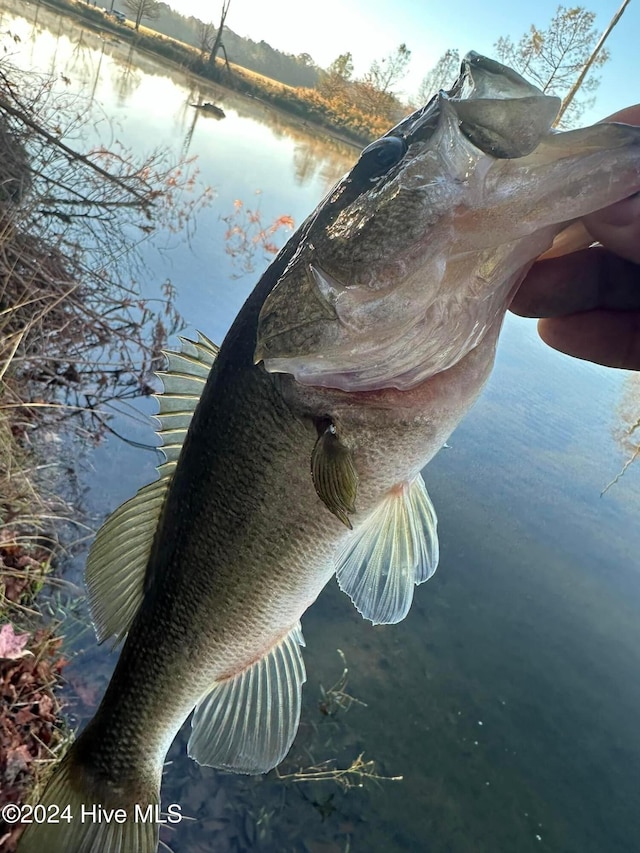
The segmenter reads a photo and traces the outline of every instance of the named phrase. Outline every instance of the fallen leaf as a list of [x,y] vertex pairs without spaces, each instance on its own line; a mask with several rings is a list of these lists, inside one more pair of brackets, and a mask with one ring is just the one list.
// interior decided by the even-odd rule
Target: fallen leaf
[[11,623],[7,623],[0,628],[0,659],[16,660],[33,654],[24,648],[30,637],[29,633],[20,634],[16,634]]
[[20,773],[26,769],[33,759],[29,751],[27,746],[23,744],[21,746],[9,749],[7,753],[7,757],[5,773],[5,780],[11,785]]
[[26,725],[32,722],[37,719],[36,715],[27,707],[22,707],[24,708],[19,709],[15,715],[15,721],[17,725]]
[[45,718],[50,717],[54,706],[51,696],[44,694],[39,700],[38,705],[40,716]]

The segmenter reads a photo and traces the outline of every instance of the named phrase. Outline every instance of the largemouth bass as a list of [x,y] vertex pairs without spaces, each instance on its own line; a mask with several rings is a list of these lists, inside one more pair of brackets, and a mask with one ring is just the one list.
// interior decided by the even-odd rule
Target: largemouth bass
[[[499,331],[512,295],[533,261],[569,222],[640,190],[640,129],[610,123],[558,134],[550,129],[560,104],[502,65],[472,53],[464,59],[459,80],[371,145],[285,246],[245,303],[219,351],[203,335],[169,358],[159,416],[167,460],[158,479],[113,513],[99,532],[88,559],[87,584],[98,639],[127,639],[99,710],[64,757],[45,792],[42,804],[70,810],[73,820],[27,828],[20,853],[107,853],[156,850],[158,824],[144,819],[159,803],[163,759],[180,726],[194,709],[188,752],[199,763],[243,773],[265,773],[284,758],[297,731],[304,671],[300,619],[334,573],[362,615],[374,623],[397,623],[409,611],[415,587],[433,575],[438,559],[436,516],[420,473],[476,399],[491,370]],[[123,822],[80,820],[78,815],[94,803],[109,815],[120,808]]]

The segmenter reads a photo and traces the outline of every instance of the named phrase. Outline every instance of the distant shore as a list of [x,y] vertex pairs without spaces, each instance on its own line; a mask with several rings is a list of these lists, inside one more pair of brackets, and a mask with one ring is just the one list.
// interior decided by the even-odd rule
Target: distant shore
[[213,72],[199,50],[192,46],[142,26],[137,32],[130,21],[120,23],[114,18],[106,15],[102,8],[80,0],[39,0],[42,4],[60,13],[68,15],[100,32],[106,32],[130,43],[137,48],[169,61],[209,82],[215,83],[272,105],[333,135],[340,140],[355,145],[364,146],[387,130],[389,123],[385,119],[362,112],[352,105],[332,102],[315,89],[290,86],[230,62],[231,73],[219,58]]

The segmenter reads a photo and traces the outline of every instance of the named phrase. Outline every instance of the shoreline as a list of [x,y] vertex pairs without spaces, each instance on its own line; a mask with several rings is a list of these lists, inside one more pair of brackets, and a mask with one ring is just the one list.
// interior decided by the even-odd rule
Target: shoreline
[[[60,695],[67,658],[63,650],[62,626],[44,616],[36,600],[43,587],[53,576],[62,550],[55,531],[44,519],[48,502],[30,476],[30,471],[38,462],[37,450],[25,450],[20,440],[24,411],[20,408],[8,408],[0,402],[0,489],[4,495],[0,512],[0,738],[0,807],[25,802],[41,787],[49,768],[69,739],[70,729],[64,713],[65,704]],[[0,848],[8,853],[15,849],[22,827],[0,820]],[[6,396],[4,386],[0,391],[2,399]]]
[[341,121],[338,112],[339,106],[333,106],[317,90],[290,86],[233,63],[229,63],[234,76],[230,78],[222,61],[217,60],[215,76],[206,73],[207,65],[197,48],[140,25],[142,30],[136,31],[129,22],[121,24],[103,14],[99,9],[79,0],[38,0],[38,5],[42,5],[59,14],[68,15],[100,35],[107,34],[125,41],[137,50],[167,62],[207,83],[218,85],[278,109],[288,116],[310,124],[319,131],[329,134],[338,141],[361,148],[388,130],[392,123],[388,119],[352,111],[352,115]]
[[[4,67],[5,90],[0,101],[0,154],[4,166],[0,201],[0,563],[0,806],[18,806],[36,798],[42,782],[72,736],[65,705],[76,700],[73,688],[60,698],[70,646],[63,647],[68,615],[78,591],[59,577],[62,560],[76,536],[68,532],[67,524],[81,524],[82,506],[75,495],[67,500],[65,484],[73,482],[73,468],[60,453],[59,439],[71,430],[85,442],[99,441],[109,425],[100,406],[134,390],[142,396],[153,392],[148,382],[168,337],[183,326],[169,286],[151,301],[131,290],[139,244],[132,240],[117,258],[109,254],[110,241],[124,241],[124,229],[151,223],[174,209],[175,198],[191,188],[191,168],[185,159],[156,165],[152,156],[117,160],[109,171],[59,138],[57,122],[69,118],[68,106],[45,81],[39,89],[25,83],[25,73],[8,63]],[[0,819],[0,850],[13,852],[23,826]],[[211,193],[206,187],[190,198],[183,214],[188,220],[207,204]],[[74,220],[68,209],[81,198],[84,209]],[[88,253],[93,244],[104,248],[106,255]],[[118,318],[107,327],[105,316]],[[105,346],[107,356],[95,359]],[[47,199],[45,217],[41,200]]]

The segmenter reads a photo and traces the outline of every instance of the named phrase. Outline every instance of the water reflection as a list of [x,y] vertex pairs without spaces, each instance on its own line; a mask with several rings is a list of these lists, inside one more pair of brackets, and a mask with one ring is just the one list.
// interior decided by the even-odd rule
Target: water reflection
[[255,191],[253,200],[249,199],[246,202],[240,199],[234,200],[233,211],[226,215],[221,216],[221,220],[226,223],[227,229],[224,236],[226,253],[230,256],[234,271],[231,277],[236,278],[256,272],[257,268],[272,260],[279,250],[281,232],[292,232],[296,226],[291,216],[285,215],[278,216],[271,224],[263,223],[261,211],[261,191]]
[[620,399],[616,411],[617,418],[612,429],[613,436],[620,446],[625,458],[624,464],[610,485],[615,485],[619,479],[640,456],[640,374],[631,372],[625,380]]
[[[89,104],[98,101],[106,112],[130,118],[134,110],[144,114],[147,121],[151,112],[164,123],[162,140],[168,140],[167,125],[171,123],[171,143],[177,136],[184,140],[182,151],[186,154],[199,154],[204,140],[194,139],[198,122],[206,123],[208,118],[188,105],[212,102],[233,113],[236,119],[268,126],[274,140],[290,140],[295,144],[296,158],[293,165],[296,183],[302,187],[311,186],[318,177],[323,193],[343,174],[357,155],[357,148],[325,133],[320,137],[302,122],[252,98],[246,98],[195,77],[172,65],[163,65],[149,55],[140,52],[109,34],[100,34],[83,25],[69,26],[69,20],[54,14],[39,4],[28,8],[34,13],[31,19],[12,17],[6,9],[1,19],[5,26],[21,40],[15,56],[22,64],[69,80],[71,89],[86,94]],[[27,13],[20,0],[7,0],[6,6],[16,14]],[[211,137],[211,128],[203,128],[202,137]]]
[[[124,107],[131,98],[133,94],[140,84],[142,80],[142,74],[139,69],[136,62],[136,52],[133,46],[129,46],[126,56],[122,60],[117,62],[117,72],[114,82],[114,86],[117,96],[117,106]],[[100,65],[97,66],[95,79],[97,84],[100,73]]]

